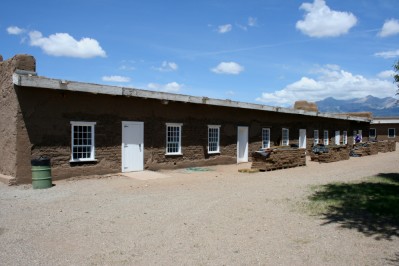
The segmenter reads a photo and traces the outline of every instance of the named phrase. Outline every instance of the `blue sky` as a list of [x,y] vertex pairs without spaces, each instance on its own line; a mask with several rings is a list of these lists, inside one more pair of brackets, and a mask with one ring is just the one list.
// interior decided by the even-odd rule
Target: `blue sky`
[[76,0],[29,1],[3,1],[0,19],[0,54],[6,59],[20,53],[31,54],[37,59],[37,74],[46,77],[113,85],[257,103],[278,106],[292,106],[295,100],[317,101],[329,97],[345,99],[370,95],[378,97],[394,96],[397,88],[393,82],[392,67],[399,57],[399,12],[397,0],[359,0],[353,1],[331,0],[253,0],[249,1],[237,0],[222,1],[218,0],[185,1],[181,0],[112,1],[108,0]]

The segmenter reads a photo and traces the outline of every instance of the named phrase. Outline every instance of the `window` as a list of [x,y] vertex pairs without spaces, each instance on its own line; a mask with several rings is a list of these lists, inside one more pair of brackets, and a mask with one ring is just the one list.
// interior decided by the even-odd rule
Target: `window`
[[181,155],[181,130],[182,124],[172,123],[167,123],[166,126],[166,154],[169,155]]
[[71,162],[90,161],[95,160],[94,131],[94,127],[97,122],[76,122],[72,121],[71,124]]
[[323,141],[324,145],[329,145],[329,137],[328,130],[324,130],[324,132]]
[[319,130],[314,130],[314,145],[315,145],[319,144]]
[[369,138],[371,139],[375,139],[375,138],[377,134],[377,130],[376,132],[375,128],[370,128],[369,133]]
[[358,130],[358,134],[360,138],[360,142],[362,142],[362,130]]
[[356,142],[357,131],[355,129],[353,132],[353,143],[357,143]]
[[270,148],[270,128],[262,128],[262,148]]
[[208,153],[218,153],[220,152],[219,148],[220,132],[220,125],[208,125]]
[[289,144],[289,129],[285,128],[283,128],[282,131],[282,141],[281,145],[284,146],[288,146]]
[[343,136],[342,134],[343,140],[343,145],[346,145],[347,143],[347,131],[343,131]]
[[395,138],[395,128],[389,128],[388,131],[388,137],[391,138]]

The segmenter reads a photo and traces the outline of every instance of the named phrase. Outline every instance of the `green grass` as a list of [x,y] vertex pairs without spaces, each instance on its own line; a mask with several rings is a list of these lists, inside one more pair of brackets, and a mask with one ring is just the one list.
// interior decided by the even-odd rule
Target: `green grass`
[[399,173],[388,173],[363,179],[361,182],[351,183],[333,183],[325,185],[312,187],[307,206],[308,211],[314,215],[319,215],[325,220],[325,224],[336,223],[345,228],[355,229],[369,236],[373,236],[377,239],[385,238],[390,239],[394,236],[399,237]]

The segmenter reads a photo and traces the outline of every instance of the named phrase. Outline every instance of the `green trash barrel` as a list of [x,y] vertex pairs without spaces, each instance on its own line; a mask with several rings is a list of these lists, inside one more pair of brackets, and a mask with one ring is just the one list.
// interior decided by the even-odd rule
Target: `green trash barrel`
[[32,174],[32,185],[33,189],[41,189],[53,187],[52,186],[51,168],[50,159],[46,157],[39,157],[41,158],[31,160]]

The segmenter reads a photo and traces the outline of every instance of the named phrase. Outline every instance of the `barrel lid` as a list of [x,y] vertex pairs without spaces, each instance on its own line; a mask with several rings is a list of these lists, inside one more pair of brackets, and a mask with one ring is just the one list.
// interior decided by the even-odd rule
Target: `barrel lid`
[[50,166],[50,158],[49,158],[45,156],[40,156],[40,157],[36,159],[32,159],[31,161],[31,165],[34,166]]

